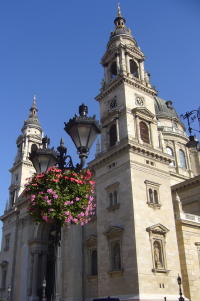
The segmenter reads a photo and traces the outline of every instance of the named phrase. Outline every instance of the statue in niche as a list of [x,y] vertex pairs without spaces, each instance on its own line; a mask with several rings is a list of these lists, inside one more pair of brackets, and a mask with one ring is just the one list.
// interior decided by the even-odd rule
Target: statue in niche
[[162,255],[161,246],[159,242],[157,241],[155,241],[153,245],[154,257],[155,266],[157,269],[162,268],[163,268],[163,264]]

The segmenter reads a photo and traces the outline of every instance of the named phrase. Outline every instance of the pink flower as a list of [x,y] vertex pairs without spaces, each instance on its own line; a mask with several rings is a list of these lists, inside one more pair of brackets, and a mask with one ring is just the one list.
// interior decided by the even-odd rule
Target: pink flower
[[51,189],[47,189],[47,193],[53,193],[53,190]]
[[48,222],[48,216],[44,215],[43,217],[42,215],[42,219],[46,222]]
[[58,195],[57,194],[53,194],[53,198],[56,199],[58,198]]
[[48,196],[44,196],[44,200],[48,200]]
[[80,199],[81,198],[77,197],[76,196],[75,201],[80,201]]
[[51,201],[51,200],[47,200],[47,202],[50,206],[52,202]]
[[92,174],[89,169],[88,171],[87,169],[85,179],[90,179],[92,175]]
[[93,185],[95,184],[95,181],[89,181],[90,184]]

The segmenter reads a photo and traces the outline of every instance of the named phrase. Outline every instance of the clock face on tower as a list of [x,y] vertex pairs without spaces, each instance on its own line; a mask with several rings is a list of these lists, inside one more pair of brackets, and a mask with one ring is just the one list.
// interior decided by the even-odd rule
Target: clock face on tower
[[140,96],[136,96],[136,101],[135,101],[137,106],[144,106],[144,98]]
[[110,111],[114,110],[118,107],[117,100],[116,96],[114,97],[110,100],[108,102],[108,110]]

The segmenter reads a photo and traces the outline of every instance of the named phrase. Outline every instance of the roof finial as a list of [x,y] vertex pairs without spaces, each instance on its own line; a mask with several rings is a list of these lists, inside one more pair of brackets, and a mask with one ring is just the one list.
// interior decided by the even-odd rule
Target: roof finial
[[118,1],[118,17],[122,17],[121,12],[120,3]]
[[33,101],[31,109],[32,108],[38,109],[37,108],[36,99],[36,95],[33,96]]

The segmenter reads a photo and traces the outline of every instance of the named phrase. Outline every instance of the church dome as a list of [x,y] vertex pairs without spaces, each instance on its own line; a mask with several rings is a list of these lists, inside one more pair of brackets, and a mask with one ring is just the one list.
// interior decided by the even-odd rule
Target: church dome
[[166,101],[158,97],[155,97],[155,109],[156,115],[159,119],[160,117],[167,118],[175,118],[179,120],[179,117],[175,109],[173,108],[172,101]]

